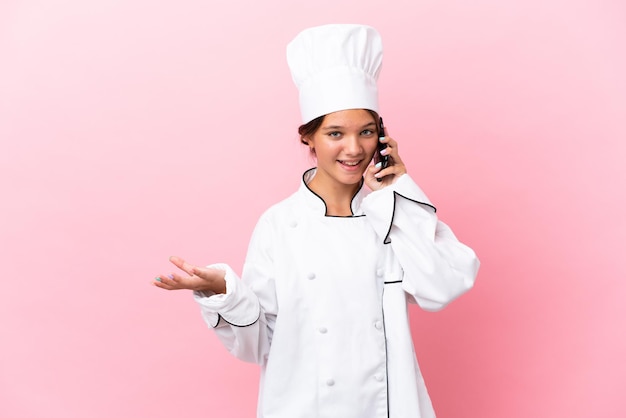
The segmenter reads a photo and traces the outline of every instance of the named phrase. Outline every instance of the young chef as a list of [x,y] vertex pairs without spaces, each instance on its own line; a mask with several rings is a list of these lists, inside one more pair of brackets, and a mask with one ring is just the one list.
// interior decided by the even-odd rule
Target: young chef
[[392,165],[370,164],[384,134],[379,128],[377,81],[382,62],[382,41],[374,28],[360,25],[327,25],[303,30],[287,47],[288,63],[299,92],[302,118],[301,139],[315,156],[317,166],[305,172],[298,192],[263,213],[251,238],[241,280],[228,265],[216,264],[205,268],[192,265],[175,256],[170,260],[184,272],[158,276],[153,283],[162,289],[191,289],[206,321],[233,355],[262,367],[257,417],[270,418],[326,417],[331,418],[423,418],[435,416],[415,357],[408,319],[407,302],[416,303],[427,311],[438,310],[472,287],[480,263],[471,249],[458,241],[450,228],[437,219],[434,206],[411,178],[400,158],[396,141],[386,135],[381,141]]

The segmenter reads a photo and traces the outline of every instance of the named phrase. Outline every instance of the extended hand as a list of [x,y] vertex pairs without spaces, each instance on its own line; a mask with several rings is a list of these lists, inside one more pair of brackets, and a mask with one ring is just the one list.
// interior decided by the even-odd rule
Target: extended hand
[[166,275],[160,275],[156,277],[152,283],[156,286],[163,289],[170,290],[188,289],[190,290],[212,292],[217,294],[226,293],[225,271],[219,269],[199,267],[188,263],[181,258],[173,256],[169,258],[173,264],[187,274],[183,275],[173,273]]

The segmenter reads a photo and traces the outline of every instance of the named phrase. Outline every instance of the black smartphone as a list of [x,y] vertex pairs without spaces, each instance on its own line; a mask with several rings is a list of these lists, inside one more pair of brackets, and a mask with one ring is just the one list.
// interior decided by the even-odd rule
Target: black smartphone
[[[380,152],[385,149],[387,145],[379,141],[378,144],[377,156],[377,160],[381,163],[381,169],[388,167],[389,163],[389,156],[381,155]],[[379,119],[379,127],[378,132],[379,138],[385,138],[385,133],[384,126],[382,116]],[[377,178],[377,181],[381,182],[383,178]]]

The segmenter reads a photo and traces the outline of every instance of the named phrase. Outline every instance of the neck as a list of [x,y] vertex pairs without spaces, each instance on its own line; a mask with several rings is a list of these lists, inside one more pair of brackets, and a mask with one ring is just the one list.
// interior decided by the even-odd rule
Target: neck
[[316,175],[308,184],[309,188],[322,198],[326,205],[327,211],[326,215],[331,216],[349,216],[353,215],[351,206],[353,197],[361,186],[360,183],[352,184],[348,185],[335,183],[325,182],[320,176]]

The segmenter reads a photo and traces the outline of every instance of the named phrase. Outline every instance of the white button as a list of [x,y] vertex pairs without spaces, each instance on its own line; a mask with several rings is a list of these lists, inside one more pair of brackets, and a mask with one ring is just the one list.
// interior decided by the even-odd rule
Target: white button
[[316,277],[315,273],[309,273],[307,277],[310,280],[312,280],[316,278]]
[[328,379],[326,382],[327,386],[333,386],[335,383],[334,379]]
[[376,374],[374,377],[378,382],[382,382],[384,380],[384,376],[381,374]]
[[328,331],[327,328],[323,327],[319,327],[321,328],[318,328],[318,331],[322,334],[328,333],[326,332]]
[[381,330],[383,327],[383,325],[381,321],[376,321],[374,324],[375,328],[379,330]]
[[295,221],[291,221],[290,223],[290,227],[294,228],[297,227],[298,224],[297,221],[293,220]]
[[376,276],[378,277],[382,277],[384,275],[384,271],[381,269],[377,269],[376,272]]

